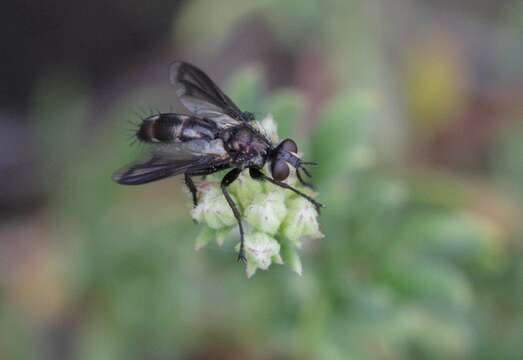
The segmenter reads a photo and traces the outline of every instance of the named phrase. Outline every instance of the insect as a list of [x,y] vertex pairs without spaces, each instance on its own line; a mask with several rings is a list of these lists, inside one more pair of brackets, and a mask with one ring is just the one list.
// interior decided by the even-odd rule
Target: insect
[[[284,182],[291,172],[289,166],[295,168],[298,180],[305,186],[312,187],[304,179],[302,172],[307,176],[311,176],[305,165],[317,165],[312,162],[304,162],[299,158],[297,144],[291,139],[286,139],[275,145],[256,126],[255,118],[252,113],[241,111],[228,96],[224,94],[202,70],[186,62],[173,62],[169,68],[170,83],[176,88],[177,97],[192,115],[185,115],[174,113],[160,113],[144,118],[136,131],[135,135],[138,140],[151,145],[151,154],[147,160],[134,162],[113,175],[113,180],[122,185],[139,185],[178,175],[184,175],[185,183],[191,194],[194,207],[198,204],[197,189],[192,177],[208,175],[226,169],[230,169],[221,181],[221,190],[238,223],[240,235],[240,244],[238,261],[246,262],[244,246],[244,230],[239,210],[229,193],[228,188],[238,177],[243,170],[248,169],[251,177],[256,180],[267,181],[289,190],[306,199],[314,205],[318,211],[324,206],[306,194]],[[265,174],[262,167],[269,162],[271,177]]]

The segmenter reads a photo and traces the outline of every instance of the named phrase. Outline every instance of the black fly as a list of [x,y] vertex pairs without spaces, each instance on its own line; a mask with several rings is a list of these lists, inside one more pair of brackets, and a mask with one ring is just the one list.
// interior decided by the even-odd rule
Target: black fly
[[[298,179],[304,186],[311,186],[304,181],[301,171],[310,176],[304,165],[316,165],[311,162],[303,162],[297,155],[298,150],[295,141],[286,139],[276,146],[253,125],[254,115],[240,110],[227,95],[222,92],[204,72],[189,63],[181,62],[173,62],[169,68],[170,80],[180,100],[192,115],[184,115],[173,113],[159,113],[143,119],[135,135],[138,140],[152,145],[152,154],[148,160],[134,163],[117,172],[112,178],[117,182],[124,185],[139,185],[184,173],[185,182],[191,193],[194,206],[197,206],[197,189],[191,177],[208,175],[221,170],[232,168],[221,181],[221,189],[238,222],[241,242],[238,260],[246,263],[244,244],[244,232],[239,210],[228,192],[228,186],[233,183],[244,169],[248,168],[250,176],[257,180],[265,180],[283,188],[288,189],[310,201],[319,212],[321,204],[302,192],[283,182],[289,176],[290,170],[289,165],[295,168]],[[266,162],[270,163],[271,176],[264,175],[263,168]]]

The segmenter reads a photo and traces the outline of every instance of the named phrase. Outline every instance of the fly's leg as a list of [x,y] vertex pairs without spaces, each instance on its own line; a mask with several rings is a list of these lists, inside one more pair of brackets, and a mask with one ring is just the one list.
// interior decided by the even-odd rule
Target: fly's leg
[[256,168],[249,168],[250,175],[253,179],[258,180],[265,180],[270,182],[275,185],[292,191],[298,195],[304,198],[313,204],[318,212],[319,213],[323,205],[304,193],[285,183],[271,178],[265,175],[260,169]]
[[239,226],[240,236],[240,247],[237,261],[244,263],[248,262],[245,256],[244,241],[244,232],[240,213],[236,205],[228,192],[227,187],[235,181],[238,177],[242,170],[235,168],[228,172],[224,177],[221,182],[221,188],[224,195],[230,207],[233,212],[234,216],[237,221]]
[[193,202],[193,206],[196,207],[198,204],[197,193],[197,189],[193,181],[190,176],[186,173],[185,175],[184,173],[185,179],[185,183],[187,187],[191,193]]
[[197,188],[193,182],[192,177],[197,176],[202,176],[203,180],[205,180],[205,177],[218,171],[228,168],[230,166],[227,164],[221,164],[216,166],[198,171],[185,173],[185,183],[187,187],[191,193],[193,201],[193,205],[196,207],[198,205],[197,192]]
[[297,177],[300,183],[305,186],[311,188],[309,189],[315,190],[315,186],[310,183],[306,182],[303,178],[299,169],[297,169],[296,172]]

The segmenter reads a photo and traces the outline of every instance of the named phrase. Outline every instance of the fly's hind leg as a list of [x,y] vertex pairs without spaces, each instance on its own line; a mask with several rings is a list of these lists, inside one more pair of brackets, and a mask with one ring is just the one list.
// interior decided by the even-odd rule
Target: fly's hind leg
[[239,210],[229,193],[227,187],[233,183],[238,177],[241,172],[240,169],[235,168],[228,172],[224,177],[221,182],[221,188],[224,195],[230,207],[233,212],[234,216],[237,221],[239,226],[240,236],[240,247],[238,257],[238,261],[244,263],[248,262],[245,256],[244,233],[244,231]]
[[191,177],[186,173],[185,172],[185,176],[184,180],[187,187],[191,193],[193,202],[193,206],[196,207],[198,204],[197,193],[197,189]]

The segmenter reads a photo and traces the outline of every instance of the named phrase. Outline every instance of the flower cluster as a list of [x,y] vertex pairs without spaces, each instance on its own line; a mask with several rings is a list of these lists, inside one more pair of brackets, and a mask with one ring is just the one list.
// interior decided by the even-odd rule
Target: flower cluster
[[[251,179],[247,172],[243,172],[239,177],[229,188],[232,197],[239,208],[245,230],[245,247],[247,260],[246,273],[249,278],[259,269],[266,270],[274,262],[280,264],[287,263],[297,274],[302,274],[302,267],[297,251],[301,246],[303,238],[311,238],[315,239],[323,237],[319,229],[318,214],[314,206],[308,201],[290,191],[266,182],[262,182]],[[215,241],[221,246],[228,235],[234,230],[238,231],[236,220],[221,191],[219,182],[211,179],[202,182],[198,187],[199,199],[198,205],[192,210],[192,218],[205,226],[196,240],[196,249],[200,249],[211,241]],[[273,141],[277,141],[276,126],[270,115],[260,123],[264,131]],[[312,191],[303,187],[297,181],[293,173],[286,182],[313,196]],[[240,249],[238,243],[236,250]]]

